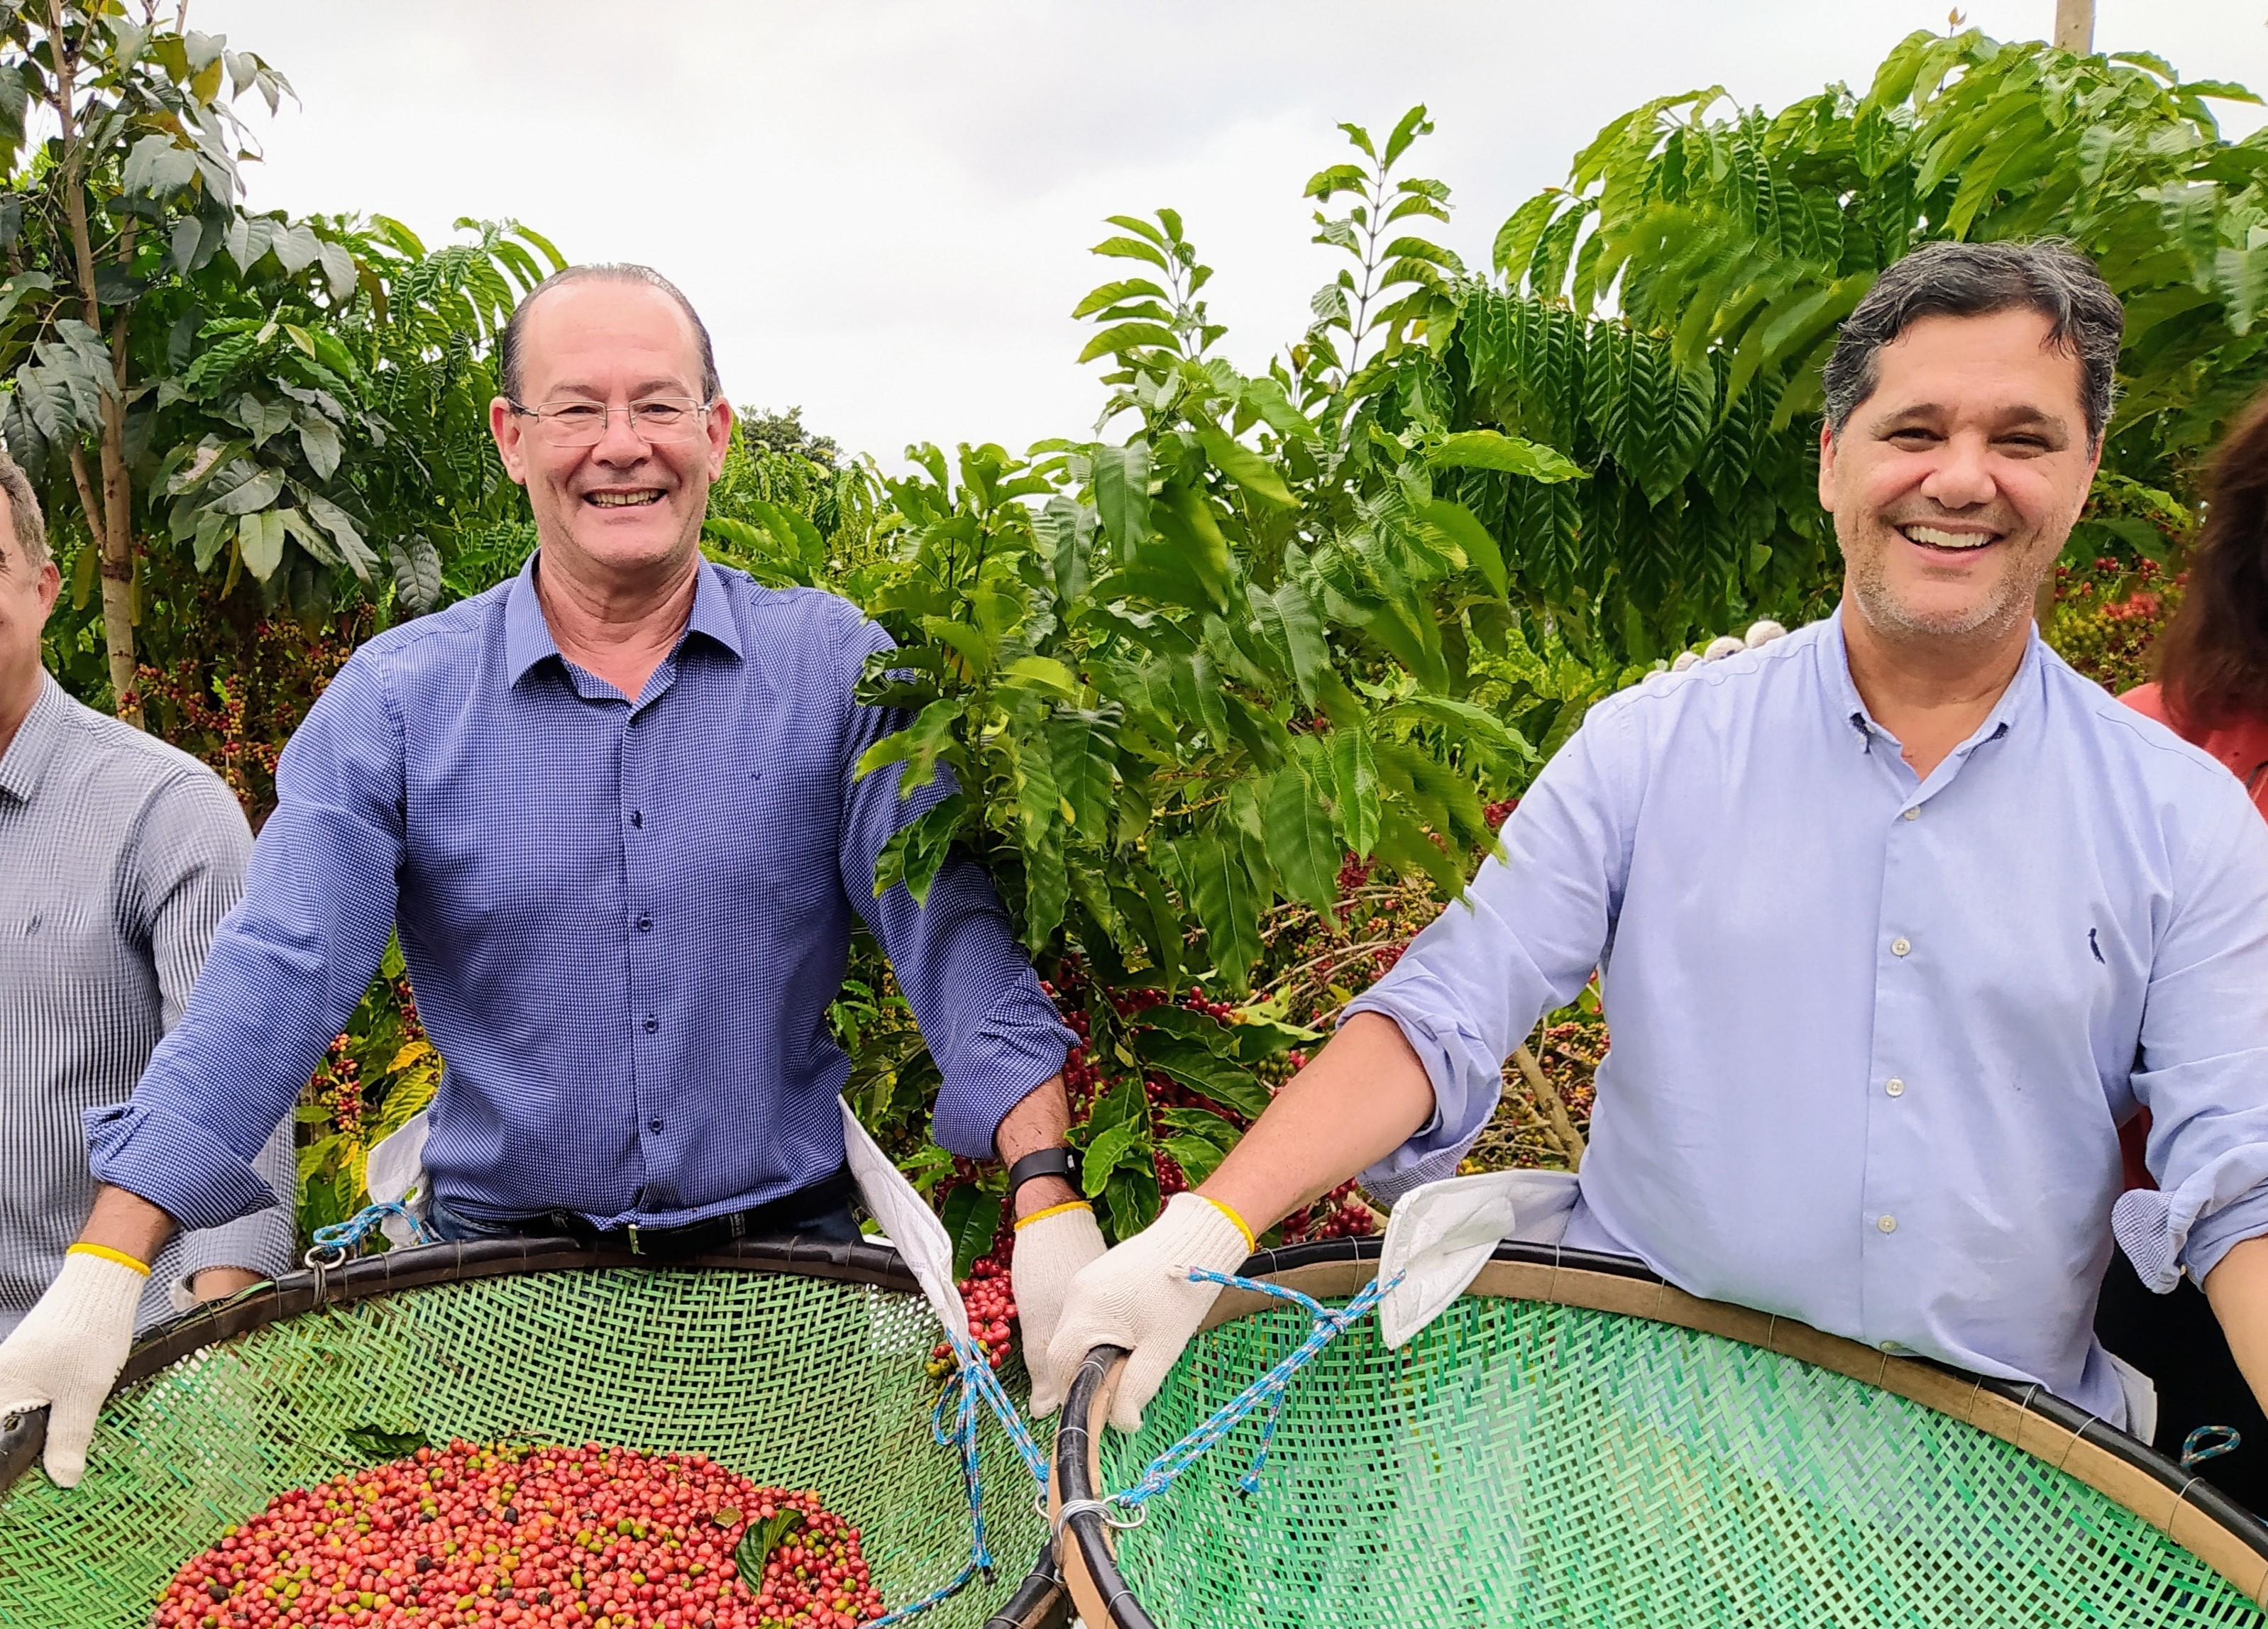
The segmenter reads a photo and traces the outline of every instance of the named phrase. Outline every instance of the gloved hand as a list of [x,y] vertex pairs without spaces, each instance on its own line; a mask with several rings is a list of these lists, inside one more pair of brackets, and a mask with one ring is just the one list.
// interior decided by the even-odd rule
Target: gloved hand
[[1107,1252],[1074,1279],[1047,1356],[1049,1369],[1067,1384],[1089,1350],[1105,1345],[1124,1347],[1130,1354],[1114,1398],[1109,1422],[1123,1433],[1138,1430],[1144,1409],[1207,1314],[1221,1287],[1187,1279],[1192,1266],[1229,1273],[1243,1264],[1253,1242],[1243,1223],[1226,1209],[1191,1192],[1174,1195],[1152,1226]]
[[1091,1207],[1079,1201],[1037,1211],[1016,1222],[1011,1280],[1032,1383],[1031,1407],[1035,1417],[1046,1417],[1060,1407],[1071,1370],[1059,1369],[1049,1361],[1049,1348],[1057,1330],[1067,1292],[1074,1278],[1105,1253],[1106,1246]]
[[49,1409],[43,1461],[48,1477],[61,1487],[75,1487],[85,1471],[86,1453],[99,1413],[129,1352],[137,1309],[147,1284],[148,1270],[112,1253],[74,1245],[54,1282],[0,1347],[0,1417],[46,1405]]

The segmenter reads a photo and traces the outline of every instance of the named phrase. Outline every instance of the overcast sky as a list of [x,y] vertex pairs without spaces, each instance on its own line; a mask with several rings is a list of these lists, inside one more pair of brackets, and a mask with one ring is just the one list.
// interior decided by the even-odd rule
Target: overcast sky
[[[1233,360],[1256,369],[1305,326],[1307,297],[1336,270],[1333,253],[1311,243],[1306,178],[1342,156],[1341,119],[1385,131],[1410,103],[1425,102],[1439,127],[1413,163],[1454,188],[1449,245],[1482,267],[1498,225],[1520,201],[1565,177],[1571,155],[1611,117],[1651,97],[1719,83],[1743,102],[1776,107],[1839,78],[1860,89],[1888,47],[1913,28],[1946,26],[1943,0],[1148,0],[1144,4],[1048,4],[1043,0],[191,0],[189,22],[262,55],[293,81],[301,105],[255,121],[268,155],[248,175],[254,208],[390,213],[438,243],[458,216],[521,218],[575,259],[646,260],[683,285],[712,327],[729,395],[738,403],[804,408],[806,423],[894,465],[908,441],[998,440],[1012,448],[1089,429],[1101,398],[1068,311],[1110,266],[1087,253],[1105,215],[1175,206],[1216,276],[1209,291]],[[2233,78],[2268,91],[2268,0],[2100,0],[2097,48],[2157,51],[2188,77]],[[1974,0],[1968,18],[2001,40],[2044,36],[2054,0]],[[2232,135],[2260,122],[2257,110],[2224,106]]]

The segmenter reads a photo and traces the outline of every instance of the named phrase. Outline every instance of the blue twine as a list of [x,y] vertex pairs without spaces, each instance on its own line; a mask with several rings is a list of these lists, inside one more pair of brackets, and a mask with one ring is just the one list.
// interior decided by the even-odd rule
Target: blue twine
[[1257,1449],[1238,1487],[1247,1495],[1256,1493],[1292,1379],[1333,1340],[1373,1310],[1386,1293],[1401,1281],[1401,1273],[1389,1281],[1371,1280],[1342,1309],[1333,1309],[1290,1287],[1195,1267],[1189,1273],[1189,1282],[1207,1282],[1251,1291],[1301,1306],[1314,1320],[1314,1328],[1300,1346],[1152,1461],[1140,1479],[1107,1501],[1131,1509],[1166,1490],[1256,1409],[1267,1407]]
[[2208,1425],[2196,1428],[2185,1436],[2179,1461],[2180,1468],[2188,1470],[2203,1462],[2234,1451],[2242,1445],[2242,1435],[2236,1428],[2227,1426]]
[[431,1242],[422,1222],[404,1206],[393,1202],[378,1202],[368,1206],[343,1222],[315,1229],[312,1236],[316,1250],[343,1254],[357,1247],[388,1217],[399,1217],[408,1222],[418,1244]]
[[[1041,1499],[1044,1501],[1049,1480],[1049,1464],[981,1349],[973,1341],[946,1329],[956,1360],[956,1373],[943,1390],[932,1412],[932,1434],[939,1444],[958,1450],[973,1529],[970,1559],[950,1581],[924,1596],[872,1620],[868,1629],[885,1629],[951,1598],[981,1571],[989,1576],[995,1564],[986,1541],[978,1445],[979,1403],[993,1413],[1034,1478]],[[948,1404],[953,1419],[947,1426]]]

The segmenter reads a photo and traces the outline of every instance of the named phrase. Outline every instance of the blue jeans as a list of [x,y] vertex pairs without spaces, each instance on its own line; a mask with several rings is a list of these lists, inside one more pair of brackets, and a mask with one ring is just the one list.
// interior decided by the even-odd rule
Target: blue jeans
[[[441,1243],[461,1243],[482,1239],[541,1235],[549,1230],[541,1218],[521,1223],[484,1222],[454,1212],[437,1194],[430,1200],[426,1223],[429,1233]],[[829,1243],[858,1243],[863,1235],[848,1205],[837,1203],[773,1231],[797,1235]]]

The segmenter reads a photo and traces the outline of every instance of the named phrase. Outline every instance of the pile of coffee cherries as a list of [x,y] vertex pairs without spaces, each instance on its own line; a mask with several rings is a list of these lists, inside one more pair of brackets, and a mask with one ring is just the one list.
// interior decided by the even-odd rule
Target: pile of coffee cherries
[[[972,1264],[969,1276],[960,1280],[957,1287],[963,1301],[972,1337],[985,1352],[987,1363],[996,1371],[1012,1350],[1013,1322],[1017,1318],[1007,1249],[996,1244],[995,1252],[977,1258]],[[949,1373],[954,1366],[950,1344],[941,1341],[935,1346],[927,1369],[933,1378]]]
[[[853,1629],[885,1612],[859,1550],[860,1531],[824,1508],[816,1493],[759,1486],[708,1459],[593,1445],[557,1447],[454,1442],[279,1497],[180,1570],[157,1604],[156,1629],[266,1629],[269,1625],[313,1625],[322,1629]],[[741,1579],[734,1551],[749,1530],[774,1539],[755,1588]]]

